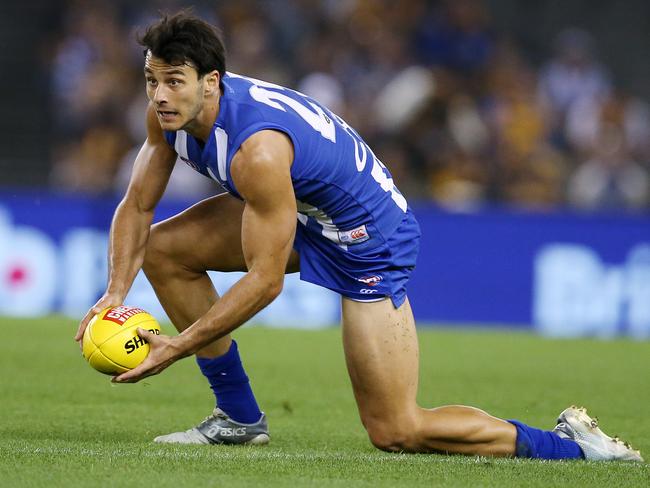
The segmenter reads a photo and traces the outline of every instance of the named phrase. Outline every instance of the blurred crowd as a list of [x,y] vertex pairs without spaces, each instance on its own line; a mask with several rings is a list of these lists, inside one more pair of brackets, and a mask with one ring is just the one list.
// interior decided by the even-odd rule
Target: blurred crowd
[[[548,59],[534,66],[516,40],[494,29],[486,3],[481,0],[269,0],[263,1],[241,0],[234,2],[194,2],[194,12],[222,29],[228,53],[228,70],[291,87],[317,98],[357,129],[391,171],[399,188],[411,199],[433,199],[443,206],[466,211],[491,203],[539,209],[570,206],[588,209],[625,209],[647,211],[650,207],[650,110],[645,102],[617,88],[606,66],[599,62],[597,46],[589,32],[567,28],[548,41]],[[54,133],[51,184],[57,188],[93,192],[122,192],[128,179],[133,159],[144,138],[144,114],[146,103],[142,73],[143,54],[135,39],[136,32],[155,19],[159,10],[174,11],[185,4],[172,1],[114,2],[71,0],[64,11],[59,32],[47,45]],[[178,165],[168,192],[182,197],[200,197],[219,191],[208,179],[188,173],[184,165]]]

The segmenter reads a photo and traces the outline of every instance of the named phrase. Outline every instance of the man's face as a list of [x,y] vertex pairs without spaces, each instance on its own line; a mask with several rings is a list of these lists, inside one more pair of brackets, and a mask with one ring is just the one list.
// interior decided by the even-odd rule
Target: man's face
[[189,64],[177,65],[170,65],[161,59],[154,56],[149,52],[146,56],[144,70],[146,85],[147,96],[154,105],[161,128],[167,131],[175,131],[183,128],[192,123],[203,108],[204,98],[204,77],[199,79],[196,69]]

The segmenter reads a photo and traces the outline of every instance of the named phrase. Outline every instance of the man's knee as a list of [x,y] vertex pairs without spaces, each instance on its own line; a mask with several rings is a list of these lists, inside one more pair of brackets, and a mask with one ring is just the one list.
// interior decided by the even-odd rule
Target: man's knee
[[151,226],[149,236],[146,247],[144,259],[142,267],[143,271],[150,280],[159,276],[170,273],[175,265],[173,255],[170,248],[170,240],[168,234],[160,222]]
[[409,418],[392,419],[384,418],[376,418],[372,419],[365,419],[363,422],[371,442],[376,447],[381,450],[391,452],[410,452],[417,451],[420,443],[417,422]]

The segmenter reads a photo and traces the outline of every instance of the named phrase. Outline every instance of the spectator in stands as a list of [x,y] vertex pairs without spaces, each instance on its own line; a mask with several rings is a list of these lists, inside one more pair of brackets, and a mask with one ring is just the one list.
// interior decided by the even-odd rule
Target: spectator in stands
[[542,67],[539,76],[538,96],[542,105],[548,113],[552,137],[555,143],[562,147],[565,143],[565,116],[578,101],[590,101],[607,95],[611,89],[611,83],[606,69],[597,61],[594,51],[594,41],[590,34],[583,30],[574,28],[570,28],[561,32],[557,37],[555,43],[555,56]]
[[[329,106],[363,134],[409,197],[428,198],[455,209],[469,210],[491,202],[545,209],[569,203],[591,208],[618,203],[624,207],[649,205],[644,183],[650,164],[650,108],[640,100],[616,93],[606,69],[597,61],[592,36],[578,28],[567,29],[557,36],[554,56],[539,69],[531,65],[515,39],[503,40],[496,35],[484,0],[405,0],[400,2],[353,0],[344,2],[288,0],[224,2],[195,1],[200,15],[223,27],[230,51],[230,70],[295,87]],[[179,6],[179,0],[159,0],[106,2],[69,0],[51,65],[55,144],[51,180],[59,188],[96,192],[119,188],[131,168],[133,141],[142,140],[142,121],[128,114],[142,112],[143,96],[134,97],[140,82],[141,54],[131,40],[135,29],[158,9]],[[197,182],[187,184],[182,167],[170,184],[170,194],[196,198]],[[615,130],[602,127],[613,102],[620,114]],[[615,132],[624,141],[609,148],[593,145],[601,136],[616,142]],[[206,180],[200,196],[219,190]],[[89,148],[97,142],[103,154]]]
[[494,181],[493,198],[520,206],[540,208],[549,208],[559,204],[563,201],[564,179],[566,170],[564,158],[548,143],[550,129],[544,114],[536,98],[536,73],[511,43],[505,42],[499,46],[491,62],[487,78],[488,100],[487,116],[493,135]]
[[588,159],[578,167],[569,180],[568,189],[569,202],[579,207],[589,209],[601,208],[614,209],[636,209],[646,206],[650,198],[650,179],[648,173],[639,162],[634,159],[626,132],[626,120],[627,104],[625,98],[612,96],[601,105],[588,146]]

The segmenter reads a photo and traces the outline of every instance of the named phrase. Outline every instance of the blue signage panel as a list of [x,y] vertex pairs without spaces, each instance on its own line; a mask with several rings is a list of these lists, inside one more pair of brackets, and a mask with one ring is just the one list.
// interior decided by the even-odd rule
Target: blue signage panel
[[[422,231],[421,252],[409,288],[409,294],[418,324],[442,323],[535,327],[543,333],[557,336],[570,335],[650,337],[650,217],[586,215],[570,213],[530,213],[489,210],[471,214],[448,213],[426,203],[414,207]],[[118,199],[6,190],[0,192],[0,315],[36,316],[57,311],[75,317],[82,315],[103,292],[106,281],[106,259],[107,233]],[[286,280],[284,293],[258,318],[261,322],[275,325],[306,326],[328,325],[339,322],[339,300],[336,294],[299,281],[294,274]],[[127,302],[146,308],[161,317],[163,312],[145,278],[139,274]],[[156,212],[156,220],[167,218],[188,206],[190,202],[163,202]],[[236,274],[214,273],[212,277],[219,291],[224,291],[240,276]]]
[[[0,191],[0,315],[21,316],[38,316],[58,311],[76,319],[82,317],[104,291],[106,286],[108,229],[118,200],[113,197],[106,198],[57,195],[39,192]],[[308,328],[336,324],[339,320],[339,298],[337,294],[311,284],[302,282],[296,274],[287,277],[282,295],[256,317],[255,322],[271,326]],[[144,275],[139,273],[125,302],[145,309],[159,318],[166,317]],[[162,220],[186,208],[190,203],[163,201],[157,210],[155,220]],[[241,273],[210,273],[217,290],[223,293],[240,277]]]
[[417,206],[415,210],[422,229],[422,251],[412,281],[409,294],[417,319],[480,324],[486,322],[502,325],[527,327],[534,323],[541,331],[554,335],[612,335],[623,333],[644,337],[650,336],[650,218],[637,216],[604,216],[569,213],[520,213],[494,210],[473,214],[454,214],[441,211],[431,206]]

